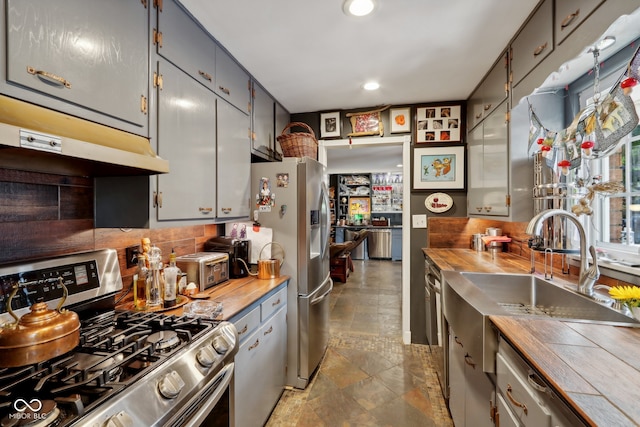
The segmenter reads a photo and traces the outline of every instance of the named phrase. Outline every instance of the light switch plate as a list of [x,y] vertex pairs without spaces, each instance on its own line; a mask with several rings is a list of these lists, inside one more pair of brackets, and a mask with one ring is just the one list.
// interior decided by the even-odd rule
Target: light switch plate
[[412,224],[413,228],[427,228],[427,218],[426,214],[418,214],[416,215],[412,215]]

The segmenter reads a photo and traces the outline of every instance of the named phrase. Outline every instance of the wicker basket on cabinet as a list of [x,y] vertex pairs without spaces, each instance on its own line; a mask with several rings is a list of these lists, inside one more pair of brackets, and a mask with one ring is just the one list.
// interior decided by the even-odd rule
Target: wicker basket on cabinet
[[[276,138],[279,143],[280,143],[284,157],[302,157],[306,156],[317,160],[317,153],[318,143],[312,128],[303,122],[290,122],[283,130],[281,135]],[[307,130],[310,133],[300,132],[292,132],[286,133],[293,126],[301,127]]]

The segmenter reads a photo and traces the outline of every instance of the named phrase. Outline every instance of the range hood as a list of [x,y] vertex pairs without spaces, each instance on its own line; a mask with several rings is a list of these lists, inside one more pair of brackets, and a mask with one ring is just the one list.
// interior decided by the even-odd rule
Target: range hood
[[75,176],[115,176],[150,175],[170,172],[168,162],[155,154],[146,138],[51,110],[5,96],[0,95],[0,167],[10,169]]

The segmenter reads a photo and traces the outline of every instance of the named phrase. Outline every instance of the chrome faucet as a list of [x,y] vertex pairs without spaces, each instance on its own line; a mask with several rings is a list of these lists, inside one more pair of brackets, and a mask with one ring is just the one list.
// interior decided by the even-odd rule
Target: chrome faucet
[[592,298],[594,295],[594,285],[600,274],[597,263],[597,259],[595,249],[592,245],[588,248],[594,262],[589,266],[586,247],[586,233],[581,223],[575,215],[567,211],[560,209],[550,209],[541,212],[532,218],[526,228],[526,233],[533,236],[540,236],[543,223],[546,219],[556,216],[565,217],[575,224],[578,230],[580,242],[580,267],[577,291]]

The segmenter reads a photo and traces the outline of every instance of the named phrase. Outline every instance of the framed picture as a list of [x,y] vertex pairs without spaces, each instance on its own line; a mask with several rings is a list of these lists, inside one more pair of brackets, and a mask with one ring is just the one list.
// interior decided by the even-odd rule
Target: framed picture
[[349,113],[345,115],[350,121],[352,129],[352,132],[348,133],[347,136],[360,136],[377,135],[384,136],[384,127],[381,118],[381,113],[386,107],[384,108],[365,112]]
[[340,114],[339,112],[333,112],[331,113],[321,113],[321,124],[320,128],[321,132],[321,138],[325,138],[340,137],[341,133]]
[[410,108],[395,108],[390,110],[390,133],[406,133],[411,131]]
[[416,137],[415,139],[417,143],[445,142],[457,142],[461,141],[461,105],[452,105],[450,106],[422,107],[417,108],[416,113]]
[[414,148],[414,154],[413,189],[465,189],[465,146],[461,145],[454,146],[421,148]]

